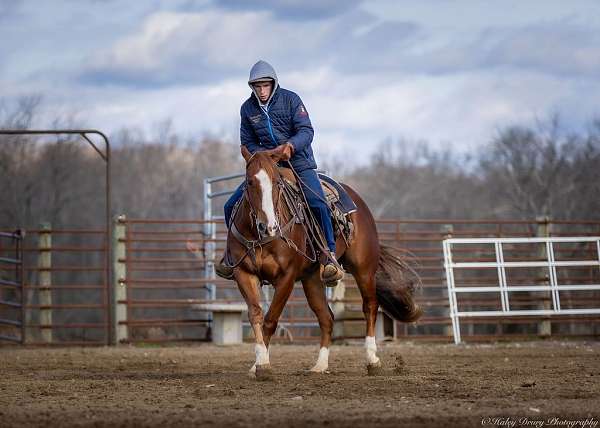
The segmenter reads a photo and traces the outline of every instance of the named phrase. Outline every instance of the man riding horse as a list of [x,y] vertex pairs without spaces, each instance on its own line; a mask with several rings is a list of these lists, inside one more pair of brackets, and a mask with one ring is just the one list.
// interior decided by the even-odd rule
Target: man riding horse
[[[323,232],[329,252],[322,259],[324,267],[322,276],[325,283],[334,284],[343,277],[343,272],[336,259],[336,245],[330,213],[316,170],[317,166],[311,145],[314,133],[308,113],[300,97],[295,93],[280,87],[274,68],[267,62],[260,60],[251,68],[248,83],[253,92],[242,105],[240,111],[241,119],[240,134],[241,144],[251,153],[267,150],[276,150],[283,161],[289,160],[298,177],[307,202]],[[224,205],[225,222],[229,228],[234,207],[243,195],[246,183],[243,182]],[[224,257],[216,267],[216,273],[223,278],[232,279],[233,269],[227,262],[227,249]]]

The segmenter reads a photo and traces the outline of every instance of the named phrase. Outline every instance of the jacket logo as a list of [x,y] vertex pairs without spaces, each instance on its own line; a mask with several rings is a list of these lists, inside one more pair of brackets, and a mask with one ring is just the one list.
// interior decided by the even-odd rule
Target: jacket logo
[[248,118],[252,121],[251,122],[255,124],[260,122],[262,117],[261,114],[257,114],[259,115],[251,116]]
[[300,116],[307,116],[308,114],[302,103],[299,107],[299,112],[298,112]]

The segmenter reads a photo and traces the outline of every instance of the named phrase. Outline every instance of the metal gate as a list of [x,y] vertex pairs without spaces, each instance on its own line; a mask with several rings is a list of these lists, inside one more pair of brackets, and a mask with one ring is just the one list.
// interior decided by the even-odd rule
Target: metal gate
[[[444,261],[454,339],[455,344],[461,343],[460,318],[465,317],[551,316],[574,315],[600,315],[600,302],[596,293],[600,288],[600,283],[566,283],[571,276],[565,270],[589,267],[600,269],[600,237],[549,237],[547,238],[485,238],[471,239],[451,238],[443,241]],[[514,285],[511,271],[524,269],[544,269],[547,273],[547,279],[544,283],[520,285]],[[526,293],[549,294],[551,298],[547,305],[535,308],[531,305],[525,309],[516,309],[512,299],[516,293]],[[471,281],[462,273],[486,270],[487,269],[497,276],[497,286],[481,286]],[[486,303],[479,302],[476,306],[462,304],[461,297],[481,294],[497,294],[496,302],[488,298]],[[465,261],[465,251],[482,256],[493,254],[493,261]],[[568,248],[575,257],[558,257],[557,253],[560,246]],[[464,251],[460,253],[461,261],[454,260],[453,251],[455,246],[463,246]]]
[[[236,190],[230,187],[232,184],[239,185],[240,179],[246,176],[243,172],[237,174],[208,178],[204,180],[204,193],[203,197],[204,209],[204,221],[206,222],[204,226],[205,240],[204,248],[206,260],[204,273],[210,293],[210,298],[214,301],[217,297],[217,291],[216,284],[213,282],[216,278],[214,267],[215,259],[217,256],[217,246],[218,228],[219,224],[224,224],[224,216],[215,214],[213,207],[213,199],[218,198],[222,200],[224,196],[230,196]],[[216,186],[220,190],[213,190]]]
[[19,230],[13,233],[0,233],[0,292],[0,305],[3,309],[1,313],[4,315],[0,320],[0,325],[2,329],[0,332],[0,340],[24,343],[25,336],[24,334],[25,320],[24,313],[25,307],[23,247],[23,242],[24,232]]
[[[100,315],[96,314],[94,322],[73,323],[66,320],[60,325],[49,316],[36,325],[32,325],[26,314],[21,319],[23,334],[21,339],[31,343],[27,337],[29,327],[40,329],[49,334],[45,334],[46,338],[52,338],[52,330],[59,328],[67,329],[76,328],[84,330],[90,328],[95,330],[102,329],[102,337],[94,336],[94,341],[82,340],[82,344],[107,344],[114,343],[113,324],[110,281],[111,251],[110,241],[111,235],[111,173],[111,149],[108,137],[100,131],[91,129],[25,130],[21,129],[11,130],[0,130],[0,136],[11,136],[15,138],[26,136],[72,135],[80,137],[81,141],[89,145],[100,156],[105,166],[105,198],[104,228],[100,230],[42,230],[36,231],[28,228],[29,236],[36,235],[44,242],[53,234],[60,235],[59,246],[44,245],[25,249],[26,254],[37,254],[38,262],[42,259],[42,265],[21,267],[27,273],[38,272],[50,279],[53,272],[98,272],[102,277],[93,284],[54,284],[49,280],[44,284],[26,284],[25,274],[21,276],[22,286],[22,311],[33,309],[50,313],[53,309],[74,310],[92,309],[103,313]],[[45,266],[53,253],[63,255],[67,252],[85,254],[92,252],[103,255],[102,266]],[[75,304],[57,304],[51,300],[52,293],[62,290],[98,290],[102,294],[92,296],[93,303]],[[95,248],[89,249],[79,244],[79,237],[90,235],[99,236],[103,242],[98,243],[93,239]],[[42,302],[36,305],[32,304],[29,297],[35,292],[44,294],[50,298],[50,303]],[[102,151],[91,138],[92,134],[100,138],[105,145]],[[43,344],[57,342],[51,339],[42,341]],[[76,342],[70,340],[65,342],[72,344]],[[24,143],[30,140],[24,139]]]

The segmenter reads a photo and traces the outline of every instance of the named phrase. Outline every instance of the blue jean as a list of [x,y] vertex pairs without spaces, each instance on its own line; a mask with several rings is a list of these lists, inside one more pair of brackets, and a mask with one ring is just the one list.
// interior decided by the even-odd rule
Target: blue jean
[[[307,169],[297,173],[302,181],[302,187],[309,206],[316,218],[324,234],[329,249],[334,253],[336,248],[332,224],[329,210],[326,203],[326,199],[316,172],[314,169]],[[243,194],[245,186],[245,181],[237,188],[225,204],[224,209],[225,221],[228,228],[230,221],[234,206]]]

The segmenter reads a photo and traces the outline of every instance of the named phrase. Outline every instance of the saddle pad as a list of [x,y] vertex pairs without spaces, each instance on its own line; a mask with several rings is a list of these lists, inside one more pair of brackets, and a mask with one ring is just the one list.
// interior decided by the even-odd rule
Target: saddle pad
[[[330,177],[321,173],[317,173],[324,191],[329,201],[333,201],[334,205],[338,208],[343,215],[357,211],[357,208],[354,202],[343,187],[336,181]],[[282,175],[288,183],[294,186],[295,190],[299,192],[295,177],[289,168],[280,167],[279,170]]]
[[321,180],[323,188],[329,187],[333,187],[336,192],[339,200],[335,203],[338,209],[344,214],[348,214],[357,211],[357,207],[356,205],[347,192],[339,183],[332,178],[322,173],[318,173],[319,179]]

